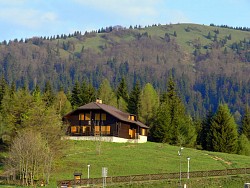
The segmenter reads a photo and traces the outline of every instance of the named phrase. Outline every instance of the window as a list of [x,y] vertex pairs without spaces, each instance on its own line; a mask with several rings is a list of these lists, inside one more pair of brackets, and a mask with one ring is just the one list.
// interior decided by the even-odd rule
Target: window
[[86,113],[85,116],[85,120],[91,120],[90,115],[90,113]]
[[80,133],[80,126],[71,126],[71,133]]
[[91,126],[83,126],[82,129],[82,133],[89,133],[91,129]]
[[146,129],[143,129],[142,127],[141,131],[141,135],[145,136],[146,134]]
[[109,126],[101,126],[101,130],[102,134],[110,134],[110,131],[111,127]]
[[97,113],[95,115],[95,120],[100,120],[100,115],[101,114]]
[[75,126],[71,126],[71,133],[76,133],[77,131],[77,127]]
[[79,114],[79,120],[84,120],[84,114]]
[[135,116],[133,115],[129,115],[128,119],[134,121],[135,121]]
[[107,114],[103,113],[101,115],[101,120],[105,120],[104,121],[106,120],[106,115]]

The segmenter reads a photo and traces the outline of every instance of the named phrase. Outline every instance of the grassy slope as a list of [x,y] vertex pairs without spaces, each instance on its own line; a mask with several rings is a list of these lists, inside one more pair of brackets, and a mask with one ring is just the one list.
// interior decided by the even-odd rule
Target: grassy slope
[[[179,172],[180,157],[177,155],[179,147],[156,143],[149,142],[144,144],[131,144],[125,143],[121,144],[115,143],[101,143],[101,155],[98,154],[99,142],[83,141],[69,141],[65,150],[65,156],[59,161],[57,161],[57,170],[53,177],[57,179],[71,179],[74,171],[78,171],[83,173],[83,178],[86,178],[87,174],[87,164],[91,164],[91,177],[101,177],[101,167],[108,167],[108,176],[118,176],[140,174],[148,174],[172,172]],[[232,168],[250,167],[250,157],[230,154],[202,151],[188,148],[184,148],[182,155],[182,167],[183,171],[187,171],[187,157],[191,157],[190,164],[190,171],[208,170]]]
[[[96,33],[96,36],[93,36],[82,41],[80,41],[74,38],[62,39],[59,40],[60,44],[64,41],[66,44],[68,40],[76,42],[75,49],[72,53],[76,52],[80,52],[83,46],[86,49],[91,49],[97,52],[101,52],[100,46],[105,46],[105,44],[109,47],[109,41],[101,37],[104,35],[109,35],[109,40],[112,39],[112,41],[118,43],[122,41],[126,41],[128,42],[134,40],[135,36],[131,33],[136,32],[144,33],[147,32],[151,38],[157,39],[163,39],[166,33],[168,33],[172,39],[176,40],[176,41],[182,49],[188,53],[192,53],[194,50],[193,44],[198,40],[201,44],[202,47],[201,50],[202,53],[206,53],[206,49],[202,48],[205,46],[210,46],[213,42],[213,36],[215,35],[214,31],[218,29],[219,31],[218,37],[218,41],[225,38],[231,34],[232,38],[231,40],[227,40],[225,47],[230,47],[231,43],[243,41],[245,37],[245,39],[250,39],[250,32],[241,31],[237,30],[208,26],[204,25],[192,24],[173,24],[169,25],[151,26],[150,27],[138,29],[132,29],[130,34],[124,34],[126,35],[121,34],[120,37],[112,33]],[[61,49],[60,53],[63,58],[68,58],[69,52]],[[208,32],[211,32],[212,39],[207,39]],[[172,36],[176,30],[177,37]],[[189,32],[186,31],[187,28],[189,28]],[[221,50],[225,50],[223,46]],[[57,41],[55,39],[55,44]]]

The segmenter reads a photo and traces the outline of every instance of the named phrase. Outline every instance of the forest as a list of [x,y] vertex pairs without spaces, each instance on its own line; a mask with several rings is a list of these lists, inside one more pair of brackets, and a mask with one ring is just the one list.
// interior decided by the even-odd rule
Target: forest
[[62,124],[62,117],[73,109],[93,101],[97,98],[101,98],[104,103],[136,115],[142,122],[149,126],[148,141],[155,142],[166,143],[172,145],[181,146],[212,151],[245,155],[250,156],[250,111],[247,105],[244,111],[244,115],[238,124],[230,111],[226,103],[220,103],[215,112],[209,111],[204,119],[194,118],[188,113],[182,100],[178,94],[175,82],[171,76],[167,82],[167,89],[159,95],[152,84],[148,83],[142,87],[138,81],[129,92],[126,80],[122,78],[117,87],[112,89],[110,82],[106,79],[102,80],[100,86],[96,89],[90,84],[85,81],[81,82],[76,82],[71,90],[65,93],[62,88],[58,91],[54,90],[49,81],[45,83],[44,89],[40,89],[38,85],[32,90],[28,89],[27,85],[18,89],[14,84],[8,85],[3,77],[0,83],[0,139],[1,153],[7,153],[5,157],[0,159],[4,165],[5,173],[9,178],[18,179],[22,185],[33,186],[37,180],[43,180],[45,184],[49,184],[51,174],[55,167],[56,161],[63,157],[62,151],[66,143],[60,138],[67,134],[67,124]]
[[126,28],[120,26],[103,28],[93,31],[82,33],[78,31],[72,34],[65,34],[48,37],[35,37],[27,39],[0,42],[0,76],[5,78],[8,84],[15,84],[17,88],[27,85],[28,89],[33,90],[38,84],[43,90],[46,82],[50,81],[52,86],[55,91],[62,89],[67,93],[78,82],[85,81],[97,89],[104,79],[108,79],[112,87],[116,88],[122,78],[127,80],[129,92],[138,81],[141,86],[151,83],[159,95],[165,91],[168,78],[172,76],[176,82],[178,92],[191,116],[197,118],[204,118],[208,110],[215,111],[221,102],[226,103],[238,121],[242,117],[246,104],[249,104],[250,92],[250,80],[249,76],[250,66],[250,32],[246,30],[212,25],[180,24],[159,25],[155,25],[143,27],[137,26]]

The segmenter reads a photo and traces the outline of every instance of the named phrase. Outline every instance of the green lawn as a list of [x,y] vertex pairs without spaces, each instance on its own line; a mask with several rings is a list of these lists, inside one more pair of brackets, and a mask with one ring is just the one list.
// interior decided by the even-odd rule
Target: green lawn
[[[48,187],[56,187],[55,180],[62,180],[73,179],[73,172],[83,172],[82,178],[87,178],[87,165],[90,164],[90,177],[101,177],[101,171],[102,167],[108,167],[108,176],[122,176],[140,174],[150,174],[174,172],[179,172],[180,162],[180,158],[178,154],[179,147],[166,144],[148,142],[143,144],[117,143],[113,143],[86,141],[65,141],[65,146],[64,155],[60,160],[56,161],[56,167],[51,179],[51,185]],[[191,157],[190,164],[190,171],[209,170],[232,168],[250,167],[250,157],[233,154],[227,154],[223,153],[202,151],[189,148],[184,148],[182,151],[181,161],[182,167],[182,171],[187,171],[187,157]],[[138,186],[151,187],[150,182],[147,186],[139,184]],[[100,155],[99,152],[99,147],[100,149]]]
[[[114,143],[83,141],[67,141],[67,148],[64,152],[64,157],[59,161],[57,161],[57,171],[54,175],[54,178],[59,179],[72,179],[74,171],[83,172],[83,178],[87,178],[87,164],[91,164],[90,171],[91,177],[101,177],[101,167],[108,167],[108,176],[117,176],[141,174],[149,174],[173,172],[179,172],[180,160],[178,153],[179,147],[164,144],[148,142],[144,144]],[[187,157],[191,157],[190,164],[190,171],[209,170],[232,168],[250,167],[250,157],[233,154],[227,154],[223,153],[202,151],[189,148],[184,148],[181,158],[183,171],[187,171]],[[98,153],[98,148],[100,148],[101,154]]]

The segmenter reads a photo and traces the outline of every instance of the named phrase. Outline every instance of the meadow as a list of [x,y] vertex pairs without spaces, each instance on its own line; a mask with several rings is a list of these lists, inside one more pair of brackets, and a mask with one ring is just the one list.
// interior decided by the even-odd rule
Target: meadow
[[[63,151],[63,157],[56,161],[54,170],[52,174],[50,185],[46,187],[56,187],[56,181],[73,179],[74,172],[82,172],[82,178],[87,178],[87,165],[90,164],[90,178],[96,178],[101,177],[102,167],[108,167],[108,176],[123,176],[141,174],[153,174],[162,173],[179,172],[180,168],[180,160],[182,172],[187,172],[187,157],[190,157],[190,171],[196,171],[217,170],[231,168],[239,168],[250,167],[250,157],[241,155],[203,151],[190,148],[183,148],[181,155],[181,159],[178,153],[179,147],[166,144],[149,142],[142,144],[120,143],[111,143],[95,141],[65,141],[65,148]],[[229,185],[241,185],[243,181],[250,181],[250,177],[239,177],[232,178],[224,178],[220,179],[216,178],[190,180],[193,185],[192,187],[204,185],[205,186],[212,187],[214,183],[211,182],[219,182],[214,185],[218,187],[218,184]],[[112,187],[176,187],[178,179],[170,182],[165,181],[147,182],[130,185],[130,184],[113,185]]]
[[166,144],[149,142],[142,144],[120,143],[110,143],[95,141],[96,142],[86,141],[66,141],[65,146],[68,148],[64,150],[63,158],[56,162],[56,172],[52,175],[52,180],[73,179],[73,172],[82,172],[82,178],[87,178],[87,165],[90,164],[90,178],[94,178],[101,177],[101,171],[102,167],[108,167],[108,176],[121,176],[141,174],[153,174],[162,173],[179,172],[180,168],[180,160],[181,162],[181,167],[183,172],[187,172],[188,165],[187,161],[187,157],[190,157],[190,171],[196,171],[217,170],[231,168],[239,168],[250,167],[250,157],[241,155],[205,151],[188,148],[183,148],[181,155],[181,159],[178,153],[179,147]]

